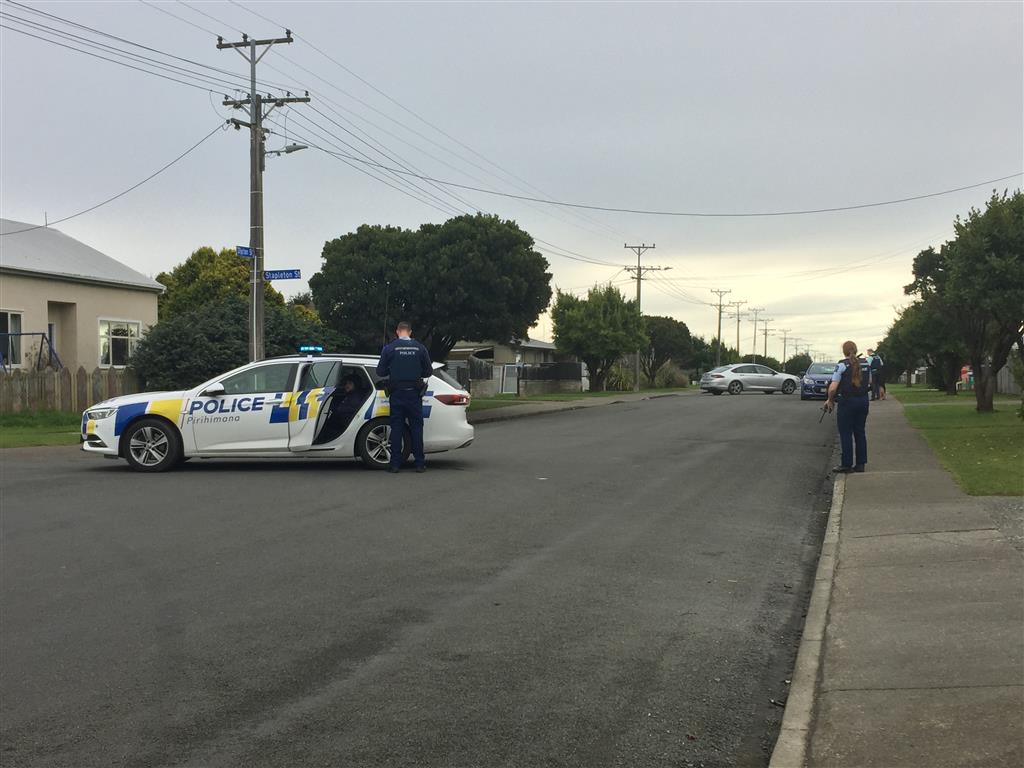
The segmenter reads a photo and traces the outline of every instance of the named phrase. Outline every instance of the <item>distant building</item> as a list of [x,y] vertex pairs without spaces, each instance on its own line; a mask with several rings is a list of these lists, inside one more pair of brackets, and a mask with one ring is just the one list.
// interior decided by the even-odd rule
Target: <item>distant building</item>
[[157,319],[157,297],[165,289],[161,284],[114,259],[52,228],[0,219],[0,294],[0,347],[4,368],[34,368],[41,344],[44,362],[48,361],[48,348],[43,342],[42,333],[49,340],[64,366],[71,368],[120,367],[126,364],[138,340]]
[[458,342],[449,354],[448,360],[466,360],[471,355],[479,359],[487,360],[496,365],[517,364],[532,365],[555,362],[557,351],[554,343],[531,340],[515,340],[510,342],[501,342],[485,341],[481,342],[467,341]]

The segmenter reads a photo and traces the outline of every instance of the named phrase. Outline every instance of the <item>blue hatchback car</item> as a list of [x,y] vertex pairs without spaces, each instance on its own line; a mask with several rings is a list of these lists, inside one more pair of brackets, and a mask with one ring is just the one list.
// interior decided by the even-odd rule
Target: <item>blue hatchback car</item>
[[802,378],[801,385],[801,400],[820,399],[827,399],[827,392],[831,377],[837,367],[837,363],[813,363],[807,370]]

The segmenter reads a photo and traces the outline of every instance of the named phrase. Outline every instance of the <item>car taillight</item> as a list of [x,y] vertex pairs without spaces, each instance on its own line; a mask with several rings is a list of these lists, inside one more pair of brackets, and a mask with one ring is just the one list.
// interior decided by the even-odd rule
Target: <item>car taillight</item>
[[711,374],[711,378],[714,378],[719,379],[724,378],[724,375],[720,374]]
[[434,395],[435,400],[447,405],[457,405],[468,406],[470,399],[470,395],[464,394],[442,394]]

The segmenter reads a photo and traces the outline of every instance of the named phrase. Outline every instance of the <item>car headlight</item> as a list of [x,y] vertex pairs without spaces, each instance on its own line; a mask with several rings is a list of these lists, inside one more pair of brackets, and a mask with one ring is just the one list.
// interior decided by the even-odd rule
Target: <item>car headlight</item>
[[91,420],[100,420],[108,418],[117,412],[117,407],[112,407],[110,408],[97,408],[86,411],[87,418]]
[[814,381],[809,377],[805,376],[802,380],[804,384],[813,385]]

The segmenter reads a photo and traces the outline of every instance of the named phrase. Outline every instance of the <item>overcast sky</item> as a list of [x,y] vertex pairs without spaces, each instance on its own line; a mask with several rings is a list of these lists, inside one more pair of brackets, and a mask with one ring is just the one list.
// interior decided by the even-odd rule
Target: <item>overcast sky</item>
[[[301,38],[272,50],[260,66],[260,79],[310,89],[316,107],[342,126],[354,125],[404,163],[437,178],[498,190],[602,206],[712,213],[761,212],[855,205],[931,193],[1019,173],[1024,166],[1024,5],[1020,2],[910,3],[254,3],[158,3],[184,22],[139,1],[32,3],[32,7],[189,59],[247,75],[247,64],[233,51],[217,51],[213,35],[273,37],[282,30],[246,11],[247,7],[293,29]],[[463,190],[447,203],[511,217],[536,238],[616,267],[585,264],[546,252],[557,287],[579,291],[598,282],[626,280],[619,266],[636,260],[623,243],[656,243],[643,262],[673,268],[644,283],[643,310],[684,320],[696,334],[715,336],[712,288],[732,289],[726,300],[743,300],[832,358],[847,337],[867,348],[882,337],[903,297],[914,253],[951,237],[953,217],[985,202],[993,188],[1019,188],[1019,176],[995,185],[888,207],[813,215],[763,218],[690,218],[573,211]],[[0,112],[0,211],[4,217],[38,224],[75,213],[136,183],[187,149],[229,116],[217,96],[6,31],[2,31],[2,102]],[[248,141],[245,132],[219,132],[166,173],[114,203],[58,226],[61,230],[149,275],[173,267],[199,245],[228,246],[248,243]],[[266,162],[266,267],[317,271],[324,242],[366,223],[413,227],[451,215],[390,188],[314,148]],[[316,142],[346,140],[378,161],[384,159],[309,107],[279,110],[270,147],[313,134],[307,116],[336,135]],[[3,12],[64,29],[4,0]],[[304,280],[276,283],[287,296],[306,289]],[[743,350],[750,351],[752,322],[742,321]],[[736,321],[727,320],[722,335],[734,345]],[[341,68],[340,63],[391,97],[392,102]],[[544,320],[533,335],[550,338],[550,323]],[[772,337],[768,354],[781,355],[781,338]]]

